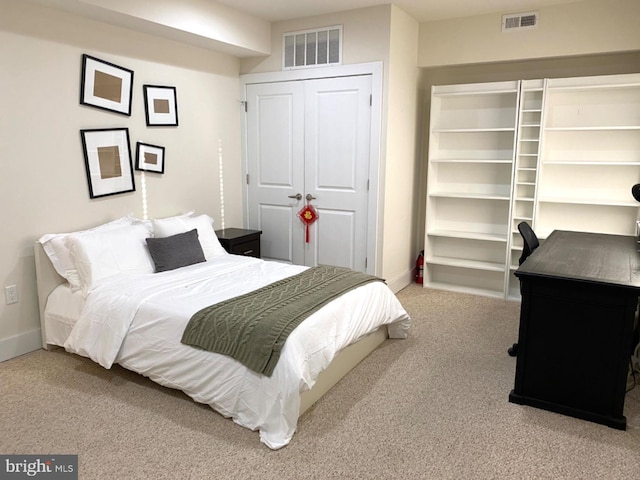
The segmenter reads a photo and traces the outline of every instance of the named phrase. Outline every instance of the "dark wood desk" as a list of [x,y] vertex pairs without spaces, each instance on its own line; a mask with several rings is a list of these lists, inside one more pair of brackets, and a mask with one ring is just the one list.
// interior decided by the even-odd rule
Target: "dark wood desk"
[[510,402],[532,406],[607,425],[614,428],[626,430],[626,419],[623,413],[626,383],[634,333],[634,319],[640,293],[640,258],[635,237],[564,231],[554,231],[515,272],[521,282],[522,297],[515,384],[509,396]]

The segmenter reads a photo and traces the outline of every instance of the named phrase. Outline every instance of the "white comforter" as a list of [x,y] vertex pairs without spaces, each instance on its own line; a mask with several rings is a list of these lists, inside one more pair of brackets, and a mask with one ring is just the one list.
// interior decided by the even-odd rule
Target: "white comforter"
[[383,282],[374,282],[350,291],[324,307],[307,319],[289,336],[273,375],[268,378],[248,369],[232,358],[183,345],[180,340],[187,322],[195,312],[209,305],[247,292],[299,272],[306,268],[228,254],[203,263],[163,273],[122,277],[104,284],[89,294],[81,314],[64,345],[68,351],[89,357],[107,369],[114,363],[147,376],[159,384],[182,390],[198,402],[204,403],[243,426],[260,432],[260,440],[273,450],[287,445],[295,432],[300,404],[300,392],[311,389],[320,372],[328,366],[338,351],[380,326],[388,324],[390,338],[405,338],[410,320],[400,303]]

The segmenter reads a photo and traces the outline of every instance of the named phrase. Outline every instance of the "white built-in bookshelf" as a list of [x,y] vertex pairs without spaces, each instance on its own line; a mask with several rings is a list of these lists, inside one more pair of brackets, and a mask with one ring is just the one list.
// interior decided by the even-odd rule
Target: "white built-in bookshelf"
[[522,221],[530,223],[542,241],[554,229],[633,235],[640,205],[631,196],[631,185],[640,182],[640,74],[607,76],[513,81],[432,87],[425,239],[425,286],[514,299],[519,298],[519,283],[514,275],[522,247],[517,225]]

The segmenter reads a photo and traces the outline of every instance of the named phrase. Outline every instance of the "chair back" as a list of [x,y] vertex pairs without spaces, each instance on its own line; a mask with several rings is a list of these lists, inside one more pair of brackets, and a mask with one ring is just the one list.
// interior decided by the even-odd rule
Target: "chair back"
[[521,255],[519,259],[519,265],[521,265],[526,259],[539,245],[539,241],[535,233],[529,224],[525,222],[521,222],[517,227],[522,237],[523,241],[523,250]]

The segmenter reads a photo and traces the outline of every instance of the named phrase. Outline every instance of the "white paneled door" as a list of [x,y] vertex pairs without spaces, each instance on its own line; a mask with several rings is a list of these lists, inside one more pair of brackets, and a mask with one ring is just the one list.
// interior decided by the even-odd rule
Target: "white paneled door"
[[[264,258],[310,266],[319,264],[343,266],[362,271],[366,271],[367,233],[371,121],[371,75],[256,84],[247,84],[248,227],[262,230],[261,249]],[[298,217],[298,213],[308,202],[318,211],[318,220],[309,228],[308,243],[305,233],[305,226]]]

